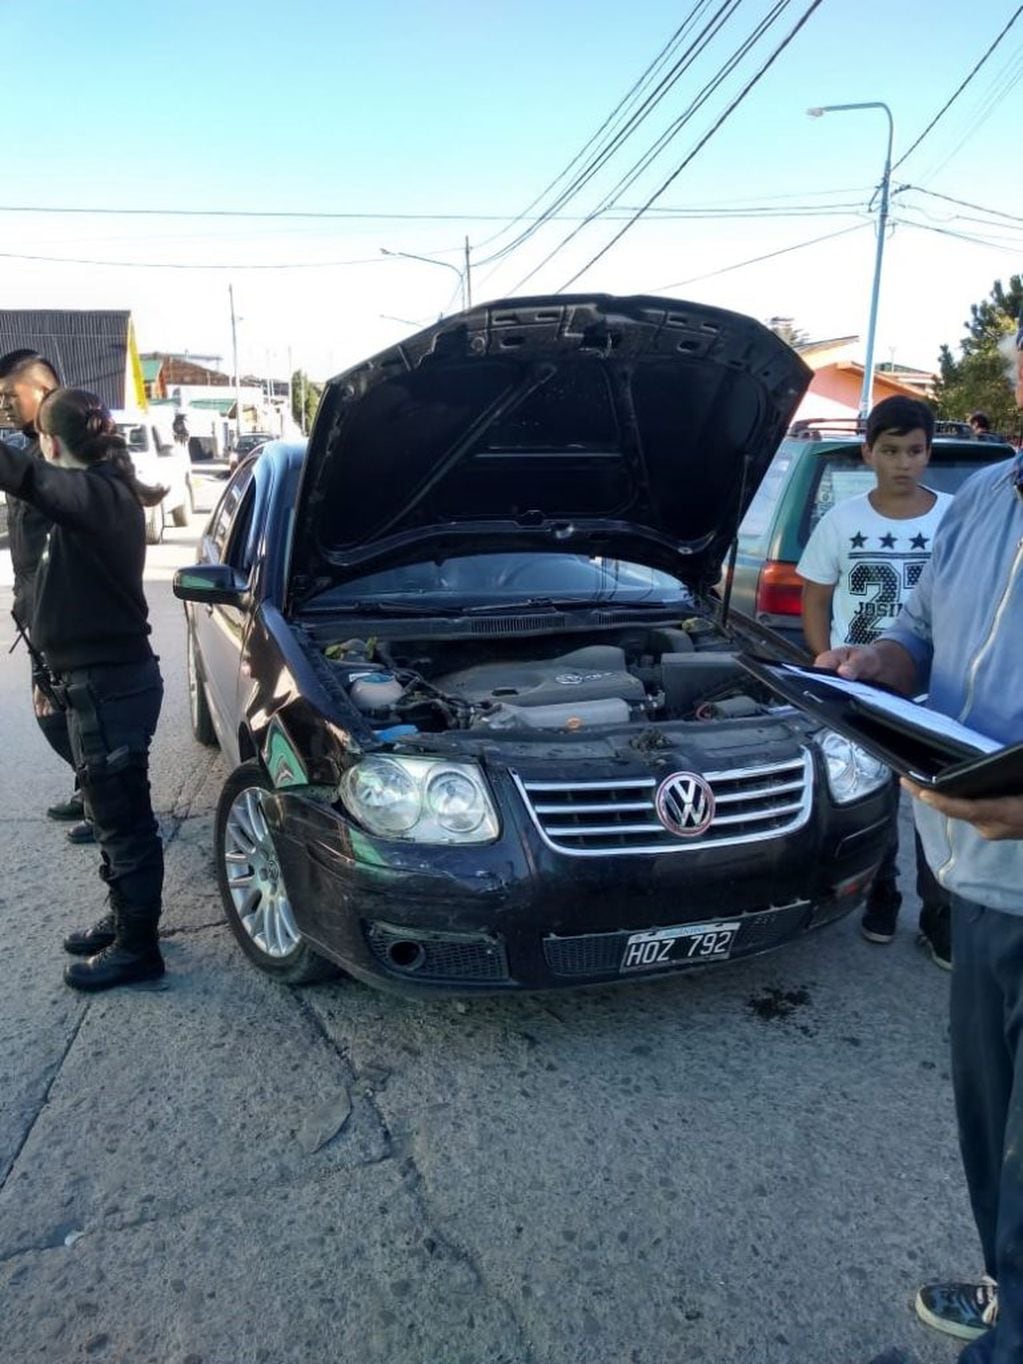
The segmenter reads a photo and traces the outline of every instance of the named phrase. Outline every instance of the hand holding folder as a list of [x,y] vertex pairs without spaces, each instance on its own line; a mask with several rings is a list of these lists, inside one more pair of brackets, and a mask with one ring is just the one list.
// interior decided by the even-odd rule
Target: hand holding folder
[[1023,795],[1023,741],[1007,747],[885,687],[876,684],[847,680],[832,672],[774,661],[743,653],[736,661],[773,691],[816,720],[850,739],[919,787],[966,800]]

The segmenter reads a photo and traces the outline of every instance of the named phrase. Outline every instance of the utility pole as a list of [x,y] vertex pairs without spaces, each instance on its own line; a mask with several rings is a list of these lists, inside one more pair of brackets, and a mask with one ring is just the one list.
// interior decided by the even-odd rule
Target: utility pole
[[231,320],[233,371],[235,394],[235,434],[236,444],[241,434],[241,393],[238,363],[237,333],[236,316],[234,303],[233,284],[229,284],[229,296]]
[[888,218],[892,154],[894,130],[892,113],[887,104],[880,101],[870,101],[813,107],[806,111],[812,117],[819,117],[826,113],[872,109],[882,110],[886,116],[888,127],[887,148],[881,185],[875,260],[868,325],[863,381],[860,400],[860,419],[865,422],[872,404],[874,365],[874,352],[884,249]]
[[292,350],[290,345],[287,350],[287,415],[290,423],[294,423],[293,386],[293,367]]
[[465,266],[464,275],[463,308],[472,308],[471,264],[470,253],[470,245],[468,236],[466,234],[464,244],[464,250]]

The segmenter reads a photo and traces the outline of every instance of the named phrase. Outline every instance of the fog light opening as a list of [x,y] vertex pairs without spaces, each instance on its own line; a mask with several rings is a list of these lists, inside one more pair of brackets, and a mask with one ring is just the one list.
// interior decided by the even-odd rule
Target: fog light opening
[[419,941],[402,939],[389,944],[386,950],[389,963],[396,969],[409,972],[419,969],[426,960],[426,952],[424,947]]

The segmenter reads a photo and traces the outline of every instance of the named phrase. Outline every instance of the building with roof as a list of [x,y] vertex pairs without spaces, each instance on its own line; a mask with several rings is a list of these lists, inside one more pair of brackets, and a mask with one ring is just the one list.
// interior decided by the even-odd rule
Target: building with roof
[[33,349],[52,363],[63,383],[95,392],[110,409],[146,406],[146,392],[131,312],[126,310],[0,310],[0,355],[16,349]]
[[140,360],[145,393],[150,402],[166,400],[166,387],[163,377],[163,358],[142,356]]
[[[793,420],[820,420],[857,417],[864,375],[864,363],[854,356],[859,347],[859,337],[854,335],[803,343],[795,348],[802,359],[814,371],[811,384]],[[872,384],[872,405],[885,398],[896,395],[920,399],[930,399],[934,390],[935,376],[924,371],[891,364],[875,366]]]

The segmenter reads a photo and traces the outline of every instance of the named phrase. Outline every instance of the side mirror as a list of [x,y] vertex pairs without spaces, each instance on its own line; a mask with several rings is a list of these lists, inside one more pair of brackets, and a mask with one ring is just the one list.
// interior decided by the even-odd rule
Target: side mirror
[[248,583],[239,571],[227,564],[199,564],[176,570],[173,581],[173,594],[180,600],[211,605],[219,604],[242,607],[248,592]]

